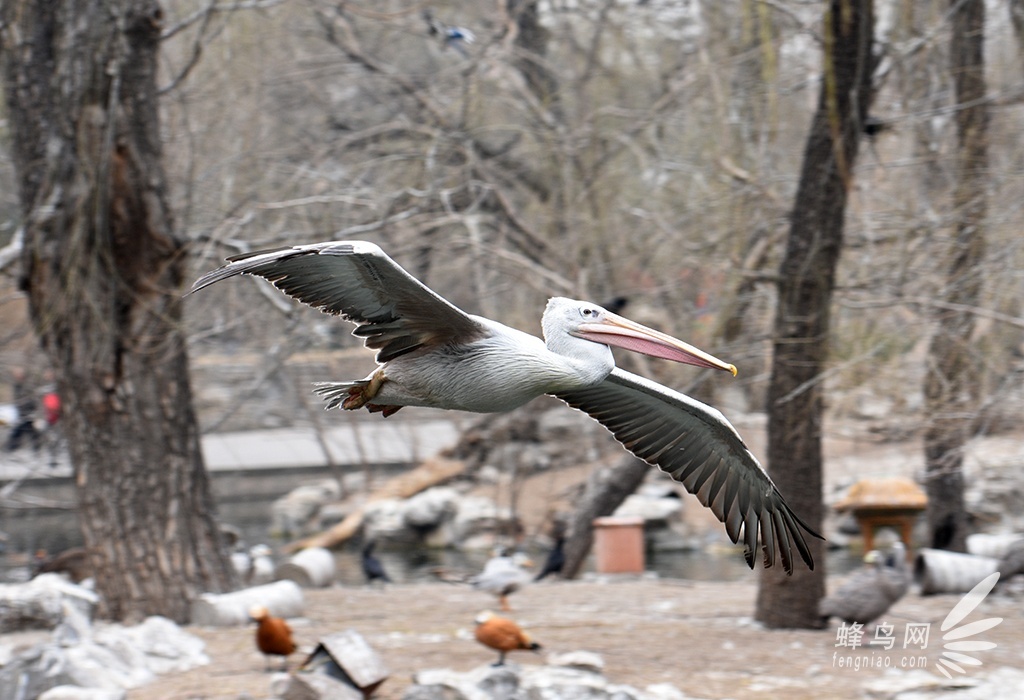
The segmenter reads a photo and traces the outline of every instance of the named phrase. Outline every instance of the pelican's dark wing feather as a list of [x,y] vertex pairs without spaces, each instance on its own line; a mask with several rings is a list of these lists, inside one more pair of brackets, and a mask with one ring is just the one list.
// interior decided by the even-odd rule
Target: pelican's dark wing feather
[[286,294],[326,313],[338,315],[358,325],[353,334],[363,338],[367,347],[377,350],[377,361],[384,363],[400,355],[431,345],[470,342],[489,333],[484,326],[435,293],[408,273],[374,244],[362,241],[337,241],[253,252],[228,258],[228,264],[204,275],[196,281],[190,293],[240,273],[264,277]]
[[821,538],[791,510],[767,474],[731,425],[718,410],[638,376],[617,368],[603,382],[593,387],[562,392],[555,395],[571,406],[585,412],[605,426],[630,452],[663,470],[692,493],[724,523],[728,535],[734,543],[744,542],[747,564],[753,567],[759,536],[766,568],[774,565],[777,553],[786,572],[792,573],[794,549],[812,570],[813,560],[803,533]]

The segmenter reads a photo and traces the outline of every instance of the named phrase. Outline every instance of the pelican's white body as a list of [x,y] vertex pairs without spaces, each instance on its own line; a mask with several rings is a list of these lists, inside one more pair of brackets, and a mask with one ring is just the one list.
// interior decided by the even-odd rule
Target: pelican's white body
[[409,353],[389,361],[384,371],[387,380],[373,399],[374,404],[402,406],[420,406],[485,413],[510,411],[544,394],[598,385],[615,367],[610,347],[563,334],[559,339],[574,352],[568,354],[551,350],[549,346],[558,344],[555,335],[549,336],[547,344],[537,337],[482,317],[470,316],[491,331],[485,338],[476,341]]

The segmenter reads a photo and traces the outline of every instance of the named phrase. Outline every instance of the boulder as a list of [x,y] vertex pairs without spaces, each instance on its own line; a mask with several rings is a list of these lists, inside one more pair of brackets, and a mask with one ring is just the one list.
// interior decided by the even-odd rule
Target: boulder
[[402,509],[402,518],[405,525],[415,530],[431,530],[436,528],[454,515],[458,508],[459,495],[455,489],[448,487],[435,487],[415,495],[403,502]]
[[497,534],[508,517],[508,511],[498,508],[494,501],[487,497],[466,495],[458,498],[454,515],[436,534],[433,542],[436,546],[459,547],[466,549],[490,549],[493,545]]
[[44,692],[39,696],[37,700],[124,700],[127,694],[125,690],[121,689],[112,690],[108,689],[84,688],[79,686],[64,685],[54,687]]
[[614,512],[614,517],[639,517],[644,519],[646,527],[667,527],[671,521],[680,519],[683,509],[683,501],[677,497],[650,496],[639,493],[635,493],[628,496]]
[[386,498],[372,502],[366,506],[363,516],[363,539],[369,541],[374,541],[380,544],[407,545],[419,544],[420,535],[408,528],[405,519],[405,500],[394,498]]
[[384,499],[369,504],[365,511],[363,525],[363,539],[382,543],[403,546],[424,544],[430,547],[441,548],[457,547],[466,549],[489,548],[493,545],[495,537],[509,517],[507,512],[498,508],[490,498],[461,494],[452,487],[433,487],[406,500]]
[[64,617],[65,604],[70,606],[90,618],[99,598],[92,590],[70,582],[57,573],[40,574],[26,583],[0,585],[0,634],[31,629],[54,629]]
[[336,479],[326,479],[315,483],[300,486],[273,502],[271,506],[272,532],[290,535],[305,534],[316,530],[315,518],[322,507],[339,499],[341,494],[340,487]]
[[580,650],[556,654],[550,654],[548,658],[548,663],[555,666],[573,668],[598,674],[603,673],[605,663],[599,654],[587,651]]
[[[13,657],[0,670],[0,688],[19,688],[20,697],[72,698],[103,699],[124,697],[124,690],[153,681],[157,674],[182,671],[210,662],[203,651],[204,643],[165,618],[153,616],[134,628],[114,624],[93,629],[84,614],[66,606],[67,619],[63,620],[50,640],[36,645]],[[71,690],[69,687],[107,692],[103,693]]]

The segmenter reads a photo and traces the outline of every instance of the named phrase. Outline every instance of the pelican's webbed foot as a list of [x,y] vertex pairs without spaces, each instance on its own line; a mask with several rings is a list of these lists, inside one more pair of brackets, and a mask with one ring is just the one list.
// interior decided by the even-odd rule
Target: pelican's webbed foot
[[[378,395],[382,386],[387,379],[382,368],[378,368],[371,376],[365,384],[361,383],[351,387],[348,390],[348,396],[342,403],[342,408],[348,410],[355,410],[369,405],[369,401]],[[372,406],[369,410],[373,411]]]

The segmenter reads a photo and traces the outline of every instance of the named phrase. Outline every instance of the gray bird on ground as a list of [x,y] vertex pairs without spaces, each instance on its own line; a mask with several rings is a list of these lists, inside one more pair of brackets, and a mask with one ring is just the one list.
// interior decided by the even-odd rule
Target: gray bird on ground
[[476,589],[490,593],[498,597],[502,610],[507,611],[511,609],[507,597],[531,582],[532,574],[524,568],[533,564],[526,555],[520,552],[512,554],[501,554],[488,560],[482,572],[470,580],[471,585]]
[[902,543],[896,543],[888,557],[873,549],[864,556],[865,566],[852,573],[835,592],[820,601],[818,613],[825,625],[831,617],[837,617],[848,623],[868,624],[885,614],[909,589],[910,577],[906,564],[906,553]]

